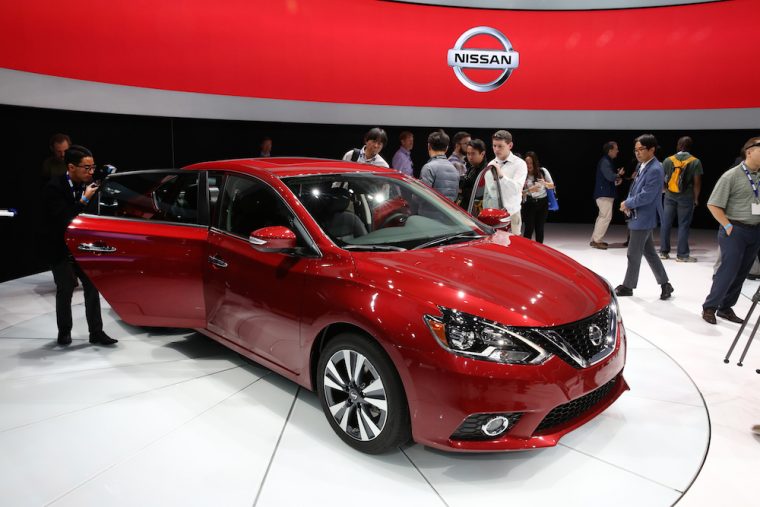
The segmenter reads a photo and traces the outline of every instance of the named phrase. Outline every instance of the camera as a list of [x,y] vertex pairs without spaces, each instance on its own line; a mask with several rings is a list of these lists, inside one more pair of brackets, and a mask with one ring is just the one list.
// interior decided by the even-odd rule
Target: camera
[[96,168],[93,174],[93,182],[100,185],[104,179],[108,176],[117,172],[117,168],[115,166],[108,164],[104,164],[96,167]]

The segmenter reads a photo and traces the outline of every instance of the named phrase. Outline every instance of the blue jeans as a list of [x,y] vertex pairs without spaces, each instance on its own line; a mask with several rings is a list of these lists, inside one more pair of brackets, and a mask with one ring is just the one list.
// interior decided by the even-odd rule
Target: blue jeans
[[664,197],[663,214],[660,232],[660,252],[665,253],[670,253],[670,233],[673,221],[677,214],[678,231],[677,257],[682,258],[688,258],[690,253],[688,241],[690,225],[693,217],[694,207],[694,200],[693,193],[688,193],[674,194],[667,192]]

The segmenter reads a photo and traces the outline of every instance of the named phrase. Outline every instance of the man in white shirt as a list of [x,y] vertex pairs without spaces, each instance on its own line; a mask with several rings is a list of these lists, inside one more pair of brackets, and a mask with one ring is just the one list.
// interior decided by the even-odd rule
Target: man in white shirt
[[360,149],[351,149],[341,158],[345,161],[351,161],[368,164],[380,167],[389,168],[388,163],[378,154],[387,142],[387,134],[383,129],[375,127],[368,131],[364,137],[364,146]]
[[[499,130],[492,135],[492,147],[496,157],[487,165],[496,167],[499,176],[498,189],[490,171],[486,173],[485,184],[484,208],[503,208],[510,214],[512,234],[520,235],[522,222],[520,213],[521,209],[522,192],[527,176],[527,166],[525,162],[511,152],[513,145],[513,139],[511,133],[505,130]],[[500,189],[502,201],[501,206],[497,197]]]

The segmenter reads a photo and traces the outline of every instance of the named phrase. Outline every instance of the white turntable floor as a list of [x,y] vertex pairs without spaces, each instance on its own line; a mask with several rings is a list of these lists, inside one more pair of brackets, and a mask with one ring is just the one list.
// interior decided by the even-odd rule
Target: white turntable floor
[[[0,284],[0,504],[10,506],[39,505],[194,505],[255,506],[352,504],[361,505],[469,506],[478,503],[583,506],[756,505],[760,487],[755,479],[760,466],[760,440],[749,432],[750,425],[760,423],[760,352],[755,344],[742,369],[734,365],[741,350],[735,351],[730,366],[721,362],[739,326],[723,320],[713,327],[700,320],[701,303],[709,289],[716,246],[713,232],[697,231],[693,234],[695,265],[663,261],[676,291],[671,302],[658,301],[659,289],[645,262],[634,297],[620,299],[630,343],[626,377],[631,389],[597,419],[564,437],[556,448],[525,452],[478,455],[445,453],[414,444],[384,456],[366,456],[346,447],[330,429],[315,395],[189,330],[135,328],[121,322],[103,302],[105,330],[121,342],[112,349],[88,344],[81,291],[75,292],[73,345],[64,349],[55,344],[54,284],[49,272]],[[590,226],[548,225],[546,242],[617,284],[622,280],[626,262],[624,249],[594,250],[588,247]],[[751,303],[747,296],[735,308],[743,317]],[[619,227],[607,236],[622,242],[626,233]],[[751,297],[758,283],[746,282],[745,293]]]

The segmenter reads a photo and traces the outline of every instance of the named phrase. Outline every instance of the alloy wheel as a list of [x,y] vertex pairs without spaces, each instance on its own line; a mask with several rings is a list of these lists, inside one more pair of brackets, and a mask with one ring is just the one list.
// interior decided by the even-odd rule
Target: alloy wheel
[[388,418],[388,405],[385,385],[375,366],[370,362],[366,356],[354,350],[342,349],[335,352],[327,362],[323,374],[324,396],[327,407],[335,422],[345,434],[356,440],[365,442],[373,440],[381,434]]

